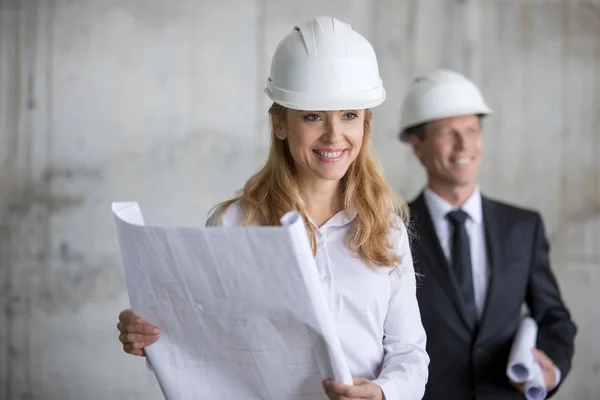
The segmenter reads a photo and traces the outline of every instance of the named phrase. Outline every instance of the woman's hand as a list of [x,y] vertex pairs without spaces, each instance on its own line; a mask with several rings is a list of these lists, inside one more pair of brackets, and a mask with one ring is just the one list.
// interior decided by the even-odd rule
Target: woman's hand
[[381,388],[377,385],[368,380],[360,378],[353,378],[354,385],[346,385],[340,382],[329,380],[323,380],[323,387],[327,395],[330,400],[362,399],[375,400],[385,400],[385,398]]
[[116,326],[120,332],[119,340],[123,343],[123,348],[125,352],[138,356],[146,356],[144,348],[155,342],[159,339],[160,332],[159,328],[153,325],[146,323],[143,319],[132,312],[131,309],[125,309],[119,315],[119,322]]

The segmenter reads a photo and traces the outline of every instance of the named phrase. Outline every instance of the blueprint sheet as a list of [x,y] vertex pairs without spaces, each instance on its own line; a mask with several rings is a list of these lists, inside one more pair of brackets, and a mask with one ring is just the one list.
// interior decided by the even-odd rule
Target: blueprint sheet
[[112,205],[131,307],[134,312],[161,329],[160,339],[146,349],[148,358],[165,398],[170,400],[189,399],[286,399],[309,400],[326,398],[320,383],[326,376],[351,385],[352,379],[334,325],[333,318],[322,288],[302,218],[299,213],[291,212],[283,216],[280,227],[213,227],[191,228],[145,226],[139,206],[134,202],[119,202]]

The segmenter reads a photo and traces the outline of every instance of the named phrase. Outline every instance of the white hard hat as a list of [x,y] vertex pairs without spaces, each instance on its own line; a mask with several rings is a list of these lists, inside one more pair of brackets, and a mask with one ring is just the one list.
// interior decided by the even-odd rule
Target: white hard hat
[[382,103],[386,96],[379,73],[378,62],[373,48],[369,42],[348,24],[331,17],[316,17],[295,27],[293,31],[284,37],[277,47],[273,56],[265,90],[270,99],[285,107],[298,110],[337,110],[362,109],[374,107]]
[[402,111],[400,137],[403,142],[408,142],[407,130],[412,127],[439,119],[470,114],[483,115],[491,114],[492,110],[487,106],[479,89],[474,83],[459,73],[446,69],[440,69],[428,75],[416,78],[413,82],[405,99]]

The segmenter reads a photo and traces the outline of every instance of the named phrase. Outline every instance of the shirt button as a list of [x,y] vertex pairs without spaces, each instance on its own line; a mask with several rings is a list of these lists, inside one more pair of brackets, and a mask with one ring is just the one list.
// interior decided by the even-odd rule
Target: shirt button
[[325,275],[322,277],[324,281],[329,282],[330,282],[331,278],[331,276],[329,275]]

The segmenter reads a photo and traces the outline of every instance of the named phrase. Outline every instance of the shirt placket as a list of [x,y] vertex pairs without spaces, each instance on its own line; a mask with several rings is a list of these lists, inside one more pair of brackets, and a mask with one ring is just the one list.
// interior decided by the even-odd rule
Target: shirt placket
[[318,230],[317,239],[317,250],[316,261],[319,272],[319,274],[330,309],[334,315],[335,313],[335,308],[332,271],[331,266],[331,261],[328,250],[327,241],[327,229]]

